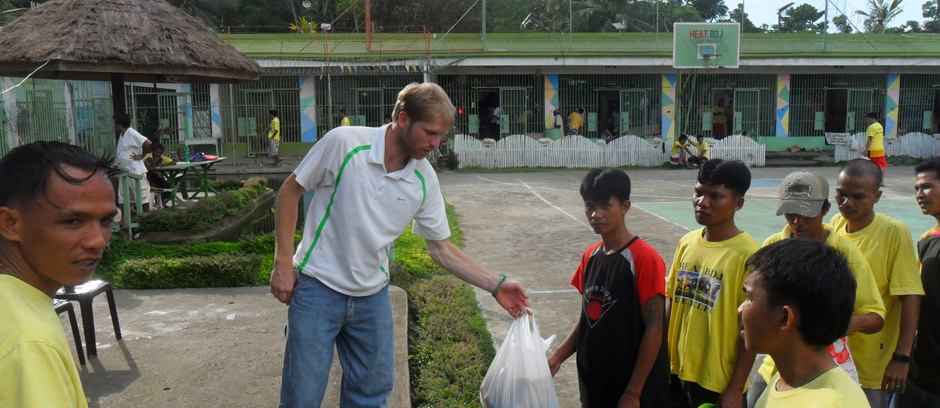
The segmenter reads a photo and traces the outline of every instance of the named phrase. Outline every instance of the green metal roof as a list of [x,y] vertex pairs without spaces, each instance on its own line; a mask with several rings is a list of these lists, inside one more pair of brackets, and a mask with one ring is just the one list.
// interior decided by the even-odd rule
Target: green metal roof
[[[365,34],[332,33],[328,35],[304,34],[244,34],[222,35],[223,41],[230,42],[235,48],[253,58],[325,59],[328,50],[331,60],[379,60],[424,57],[430,48],[431,57],[615,56],[668,57],[672,52],[672,33],[575,33],[570,41],[567,34],[488,34],[486,50],[478,33],[422,35],[418,34],[374,34],[371,51],[366,49]],[[867,39],[859,34],[830,34],[824,47],[824,36],[816,34],[743,34],[741,42],[741,58],[808,57],[940,57],[940,34],[899,34],[867,35]]]

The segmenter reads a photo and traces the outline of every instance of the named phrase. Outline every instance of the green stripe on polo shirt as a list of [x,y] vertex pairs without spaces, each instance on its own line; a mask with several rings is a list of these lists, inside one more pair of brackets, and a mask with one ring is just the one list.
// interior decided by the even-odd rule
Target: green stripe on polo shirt
[[414,171],[416,175],[421,182],[423,198],[422,196],[422,207],[426,199],[426,183],[424,178],[420,172],[417,169]]
[[322,231],[329,217],[336,193],[338,190],[343,172],[348,163],[356,153],[370,149],[372,145],[363,145],[354,149],[347,154],[340,168],[336,177],[332,194],[324,215],[316,231],[314,239],[304,258],[303,262],[300,264],[299,269],[303,270],[308,262],[309,258],[319,239]]

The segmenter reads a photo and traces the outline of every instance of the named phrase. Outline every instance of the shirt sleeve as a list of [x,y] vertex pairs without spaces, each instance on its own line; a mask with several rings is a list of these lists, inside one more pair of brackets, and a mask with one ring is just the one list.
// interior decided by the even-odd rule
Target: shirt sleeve
[[416,235],[431,241],[439,241],[449,238],[451,234],[447,220],[445,204],[442,195],[438,179],[433,170],[423,173],[416,170],[416,174],[420,178],[419,183],[421,183],[424,194],[424,201],[414,218],[413,231]]
[[0,390],[0,401],[13,407],[31,407],[72,408],[85,405],[85,397],[79,385],[75,385],[77,378],[73,379],[68,370],[66,364],[75,364],[68,358],[64,358],[54,348],[39,342],[33,342],[20,345],[0,359]]
[[885,314],[885,307],[879,292],[868,262],[858,248],[853,244],[840,248],[846,258],[851,269],[856,279],[857,287],[853,316],[861,316],[871,313],[876,313],[883,318]]
[[891,275],[888,277],[890,282],[889,287],[889,293],[893,296],[916,295],[923,295],[925,294],[914,250],[913,243],[909,229],[902,223],[896,222],[894,231],[897,236],[895,240],[897,251],[894,252],[894,258],[891,263]]
[[582,258],[570,282],[570,284],[576,288],[579,292],[583,294],[583,289],[584,273],[592,252],[599,244],[597,244],[587,249],[582,255]]
[[677,274],[680,262],[683,255],[683,247],[681,238],[675,252],[672,264],[666,277],[665,284],[665,294],[666,298],[670,299],[674,297]]
[[639,251],[635,260],[636,275],[636,282],[638,294],[638,299],[641,304],[658,294],[665,295],[665,283],[666,273],[665,262],[651,246],[646,245],[643,251]]
[[353,154],[358,151],[358,147],[349,152],[343,151],[343,139],[337,135],[334,131],[330,131],[310,149],[301,163],[294,171],[297,182],[307,191],[319,187],[332,185],[340,169],[341,164],[346,160],[346,156]]

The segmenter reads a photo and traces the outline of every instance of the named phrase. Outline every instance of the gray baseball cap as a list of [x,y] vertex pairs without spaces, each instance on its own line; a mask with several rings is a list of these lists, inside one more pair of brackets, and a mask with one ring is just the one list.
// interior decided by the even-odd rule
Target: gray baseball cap
[[807,217],[814,217],[818,215],[829,196],[829,185],[824,177],[816,173],[805,171],[792,172],[784,178],[779,187],[779,202],[776,215],[791,214],[796,214]]

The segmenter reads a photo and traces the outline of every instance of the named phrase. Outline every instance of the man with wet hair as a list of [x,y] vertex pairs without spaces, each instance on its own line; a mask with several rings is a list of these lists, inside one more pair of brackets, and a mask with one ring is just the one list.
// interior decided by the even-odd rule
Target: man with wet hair
[[15,148],[0,160],[0,312],[0,406],[14,408],[45,407],[88,407],[79,376],[60,322],[53,308],[53,297],[62,286],[79,286],[89,279],[100,261],[111,234],[112,221],[117,215],[113,187],[109,179],[113,164],[110,159],[99,159],[79,147],[57,142],[36,142]]
[[567,337],[548,359],[550,371],[554,376],[564,361],[576,352],[581,403],[583,407],[662,407],[668,404],[668,371],[666,350],[663,346],[664,331],[663,312],[664,303],[665,263],[653,247],[627,229],[624,218],[630,207],[630,178],[622,170],[611,168],[594,168],[583,178],[580,191],[585,207],[585,214],[592,228],[603,239],[583,252],[581,262],[570,282],[582,294],[582,310],[580,317]]
[[692,201],[695,219],[703,228],[689,232],[679,242],[666,283],[666,308],[669,319],[668,346],[671,366],[673,398],[680,400],[687,406],[696,407],[709,403],[716,403],[722,407],[743,407],[746,382],[755,356],[746,350],[740,339],[736,308],[745,300],[741,288],[747,275],[746,260],[761,247],[752,236],[738,227],[735,222],[735,214],[743,208],[745,195],[750,186],[751,176],[747,167],[742,161],[726,161],[716,159],[707,161],[700,168],[694,190]]
[[[275,255],[269,290],[278,301],[289,305],[287,339],[282,376],[280,407],[313,407],[321,404],[336,345],[345,374],[340,398],[342,406],[384,406],[393,384],[393,350],[392,317],[388,294],[390,253],[394,242],[413,220],[413,232],[426,240],[430,257],[450,273],[491,293],[499,304],[513,317],[520,317],[529,304],[523,286],[476,264],[448,239],[451,235],[438,179],[426,156],[440,145],[442,137],[452,128],[456,111],[444,90],[434,83],[410,84],[400,92],[393,112],[394,122],[378,128],[345,126],[331,130],[315,145],[281,187],[277,206]],[[302,241],[294,253],[294,236],[299,198],[307,191],[316,189],[309,206]]]
[[780,368],[755,404],[756,408],[794,407],[869,407],[865,395],[853,380],[830,356],[828,346],[842,336],[849,328],[855,303],[856,283],[848,264],[839,251],[816,240],[801,238],[794,238],[773,243],[757,251],[746,263],[752,271],[744,283],[745,301],[739,308],[739,316],[743,326],[742,335],[745,346],[751,353],[768,353]]
[[874,206],[881,198],[882,171],[874,162],[863,159],[854,159],[843,165],[838,175],[835,197],[840,213],[833,216],[830,222],[832,231],[848,239],[860,249],[869,264],[878,290],[886,309],[883,330],[873,334],[852,333],[849,338],[852,353],[863,389],[872,407],[877,408],[888,408],[890,394],[903,391],[907,376],[910,356],[915,334],[921,297],[924,293],[916,262],[911,234],[906,224],[874,211]]

